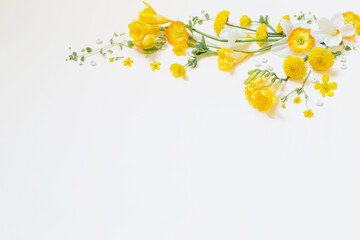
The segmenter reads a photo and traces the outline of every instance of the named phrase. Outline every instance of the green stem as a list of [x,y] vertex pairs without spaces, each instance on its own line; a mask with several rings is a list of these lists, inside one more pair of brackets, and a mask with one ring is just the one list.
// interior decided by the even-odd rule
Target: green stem
[[311,71],[312,70],[310,70],[305,79],[303,82],[301,89],[302,88],[303,89],[306,82],[310,75]]
[[[257,50],[251,51],[236,50],[232,50],[235,52],[239,52],[243,53],[252,54],[268,50],[270,50],[272,46],[271,44],[270,46],[264,47]],[[220,47],[215,46],[207,45],[207,47],[218,49],[220,49]]]
[[[237,28],[249,31],[255,32],[258,30],[243,27],[228,23],[226,23],[226,25]],[[284,37],[287,36],[280,33],[275,32],[275,33],[268,32],[266,33],[270,36],[269,37]],[[270,25],[269,27],[272,29],[273,29]]]

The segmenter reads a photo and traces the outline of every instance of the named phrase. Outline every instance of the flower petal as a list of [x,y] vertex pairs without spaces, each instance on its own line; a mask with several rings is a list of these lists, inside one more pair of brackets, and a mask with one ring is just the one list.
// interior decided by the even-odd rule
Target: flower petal
[[293,55],[293,51],[288,47],[287,38],[283,38],[285,39],[280,40],[274,44],[273,45],[271,49],[271,52],[276,55],[283,57],[286,57],[290,55]]
[[329,96],[330,97],[334,95],[334,92],[332,91],[328,91],[326,92],[327,96]]
[[330,79],[329,75],[325,74],[327,75],[323,75],[322,80],[324,84],[327,84],[328,83]]
[[332,47],[340,45],[340,44],[342,40],[342,36],[341,34],[337,34],[336,36],[327,37],[324,41],[325,43],[328,47]]
[[329,84],[328,87],[333,90],[335,90],[337,87],[337,83],[335,82],[333,82]]
[[317,23],[319,28],[317,32],[324,33],[332,34],[333,30],[333,27],[330,21],[326,18],[321,18],[317,20]]
[[350,37],[354,35],[355,33],[355,27],[353,25],[349,24],[344,24],[346,25],[342,25],[344,26],[340,28],[340,32],[342,36],[346,37]]
[[335,14],[331,19],[331,23],[333,26],[334,27],[337,29],[339,29],[343,26],[345,21],[343,15],[339,13]]
[[283,19],[280,22],[280,24],[283,30],[283,33],[288,36],[288,34],[289,36],[294,29],[294,26],[289,20]]
[[321,89],[322,85],[323,84],[317,83],[316,83],[314,87],[314,89],[318,90]]

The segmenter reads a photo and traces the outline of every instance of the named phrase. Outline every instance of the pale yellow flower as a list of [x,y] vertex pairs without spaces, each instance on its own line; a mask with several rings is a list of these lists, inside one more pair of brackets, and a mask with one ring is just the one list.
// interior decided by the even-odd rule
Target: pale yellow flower
[[222,47],[220,48],[222,49],[217,50],[217,53],[219,57],[218,60],[218,68],[223,71],[231,69],[233,66],[239,63],[244,60],[247,56],[248,54],[243,53],[239,52],[235,52],[232,50]]
[[168,19],[163,16],[157,14],[156,12],[148,3],[144,2],[143,3],[148,7],[143,10],[144,11],[139,12],[138,17],[139,15],[139,20],[144,23],[155,25],[158,25],[167,23],[173,21]]
[[186,70],[183,65],[182,65],[175,63],[176,64],[171,64],[170,69],[171,70],[174,77],[177,78],[182,77],[184,78],[186,74]]

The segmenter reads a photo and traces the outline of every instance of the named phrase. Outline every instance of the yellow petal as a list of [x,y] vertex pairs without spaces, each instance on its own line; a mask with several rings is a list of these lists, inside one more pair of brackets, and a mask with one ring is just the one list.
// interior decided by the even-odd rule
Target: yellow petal
[[323,75],[322,79],[323,83],[327,83],[326,84],[328,83],[330,78],[329,75]]
[[333,91],[330,91],[326,92],[327,96],[331,97],[332,95],[333,97],[334,93]]
[[316,83],[314,87],[317,91],[318,90],[322,87],[322,84],[318,83]]
[[337,83],[333,82],[329,84],[328,87],[333,90],[335,90],[337,87]]

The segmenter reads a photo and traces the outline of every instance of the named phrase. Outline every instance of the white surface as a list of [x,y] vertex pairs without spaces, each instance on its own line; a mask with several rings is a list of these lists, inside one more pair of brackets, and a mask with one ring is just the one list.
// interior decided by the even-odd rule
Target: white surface
[[[83,0],[41,1],[19,1],[1,0],[0,5],[1,57],[0,86],[0,239],[11,240],[119,239],[124,240],[223,240],[305,240],[360,239],[360,183],[358,90],[360,86],[358,74],[359,51],[347,56],[347,71],[342,71],[337,61],[331,80],[339,82],[334,98],[325,98],[323,107],[315,107],[317,96],[311,89],[314,83],[308,82],[313,100],[310,104],[315,113],[313,120],[303,118],[304,104],[296,105],[290,103],[284,112],[279,105],[269,116],[251,108],[244,97],[243,82],[247,71],[265,55],[250,59],[240,65],[231,73],[217,71],[216,57],[200,61],[199,68],[188,72],[188,80],[174,79],[168,69],[171,63],[186,61],[171,55],[171,49],[146,58],[133,50],[124,52],[125,57],[130,56],[134,61],[133,68],[125,68],[120,62],[111,64],[98,58],[96,68],[89,65],[82,67],[63,61],[68,54],[67,47],[96,46],[96,38],[108,39],[114,31],[127,31],[127,25],[143,7],[140,1],[87,1]],[[255,17],[266,12],[275,23],[285,13],[297,14],[294,10],[310,10],[320,16],[330,17],[335,11],[360,10],[360,4],[345,0],[337,3],[304,0],[300,2],[258,0],[244,3],[237,1],[210,2],[206,1],[164,2],[154,0],[149,3],[160,13],[175,19],[186,20],[188,15],[199,15],[201,10],[207,10],[212,17],[220,10],[229,9],[235,22],[243,13]],[[281,59],[275,56],[266,55],[275,71],[281,71]],[[154,59],[161,62],[161,71],[152,72],[149,64]],[[288,84],[285,90],[290,91],[296,84]]]

